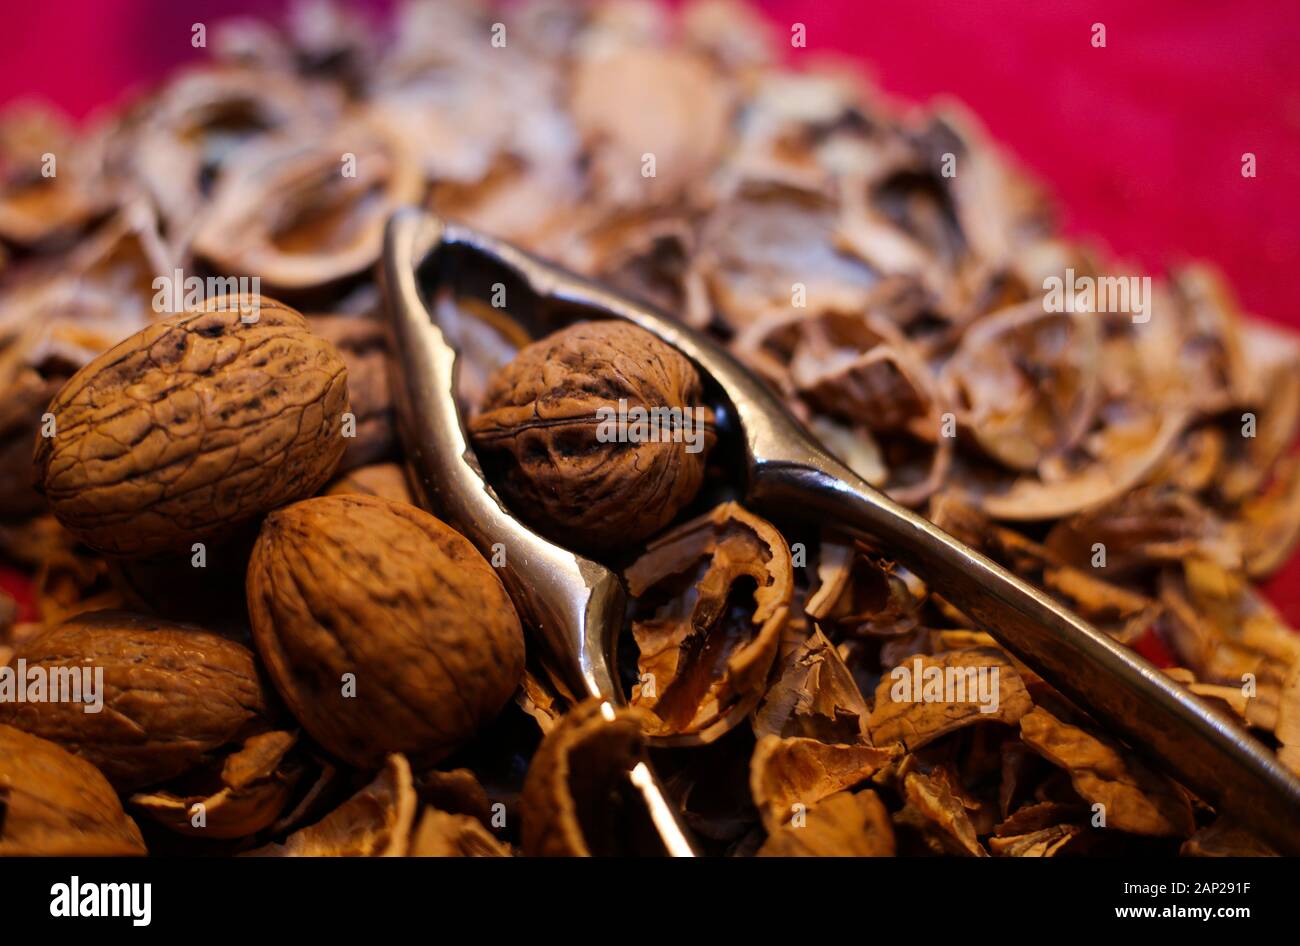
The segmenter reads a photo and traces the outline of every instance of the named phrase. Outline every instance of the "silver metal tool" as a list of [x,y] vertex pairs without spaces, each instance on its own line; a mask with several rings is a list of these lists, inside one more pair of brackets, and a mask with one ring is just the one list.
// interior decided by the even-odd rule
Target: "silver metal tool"
[[485,300],[498,284],[507,288],[507,314],[535,336],[578,319],[627,319],[656,335],[694,361],[716,403],[720,448],[729,437],[745,504],[785,519],[794,514],[867,539],[921,575],[986,632],[1083,710],[1219,809],[1251,827],[1287,854],[1300,854],[1300,782],[1268,749],[1225,714],[1194,697],[1157,668],[1019,578],[874,489],[829,453],[790,413],[765,384],[710,338],[653,309],[481,233],[412,208],[395,214],[386,233],[384,272],[387,307],[395,337],[396,393],[408,456],[427,502],[485,552],[508,535],[511,563],[504,576],[514,601],[547,648],[554,666],[577,691],[617,703],[623,699],[611,669],[614,636],[622,621],[624,594],[616,576],[596,562],[575,555],[534,534],[512,517],[484,480],[468,442],[455,398],[455,355],[427,304],[435,290],[450,288]]

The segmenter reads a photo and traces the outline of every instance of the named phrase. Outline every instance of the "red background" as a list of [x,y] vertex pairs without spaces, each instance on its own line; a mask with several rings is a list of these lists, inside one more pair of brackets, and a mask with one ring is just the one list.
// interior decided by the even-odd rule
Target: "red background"
[[[1292,0],[1086,0],[894,0],[758,0],[785,39],[793,22],[806,24],[808,49],[788,51],[793,60],[821,51],[838,51],[861,61],[887,91],[916,101],[947,93],[965,102],[1023,164],[1052,185],[1069,232],[1099,241],[1149,271],[1189,257],[1209,259],[1223,268],[1249,312],[1300,328],[1292,291],[1300,259],[1300,4]],[[18,98],[43,97],[80,118],[202,53],[190,46],[191,25],[239,12],[277,17],[286,7],[284,0],[45,0],[9,4],[0,41],[0,105]],[[1293,624],[1300,625],[1300,565],[1297,559],[1268,589]],[[1241,177],[1242,153],[1257,157],[1257,178]],[[1106,49],[1090,45],[1094,22],[1106,25]],[[393,4],[367,1],[364,6],[379,16]]]

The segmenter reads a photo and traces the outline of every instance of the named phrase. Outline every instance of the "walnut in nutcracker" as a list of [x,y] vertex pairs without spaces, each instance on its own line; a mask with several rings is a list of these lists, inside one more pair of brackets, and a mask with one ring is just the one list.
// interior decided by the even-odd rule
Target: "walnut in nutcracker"
[[115,346],[75,374],[49,405],[54,435],[39,437],[35,457],[37,482],[57,519],[85,544],[111,555],[141,556],[190,549],[192,543],[226,535],[234,526],[317,490],[329,479],[346,447],[341,421],[348,410],[347,371],[332,345],[311,335],[302,315],[267,298],[244,297],[211,300],[205,309],[160,321]]
[[250,563],[246,586],[255,642],[269,675],[292,712],[321,747],[352,765],[374,769],[392,752],[405,753],[421,768],[435,763],[460,746],[507,703],[523,675],[524,645],[519,620],[498,576],[467,540],[419,508],[369,495],[347,494],[316,497],[273,512],[265,521]]
[[518,515],[548,537],[561,538],[565,545],[600,552],[633,544],[659,531],[693,500],[703,481],[707,453],[714,440],[711,411],[701,404],[702,388],[697,371],[684,356],[646,331],[626,322],[578,323],[527,346],[491,379],[481,412],[470,423],[471,437],[491,479]]

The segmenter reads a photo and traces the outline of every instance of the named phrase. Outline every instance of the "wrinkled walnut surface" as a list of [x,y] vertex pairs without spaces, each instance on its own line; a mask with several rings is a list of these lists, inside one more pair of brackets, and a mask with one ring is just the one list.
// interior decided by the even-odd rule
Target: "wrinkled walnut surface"
[[78,372],[49,405],[57,426],[56,436],[38,440],[35,460],[39,484],[59,521],[88,545],[110,554],[141,555],[184,549],[284,503],[315,492],[330,477],[347,443],[341,435],[341,415],[348,410],[346,368],[332,346],[310,334],[303,316],[271,300],[261,298],[258,322],[245,325],[238,310],[189,313],[162,321],[125,340]]
[[631,408],[692,408],[692,424],[701,417],[699,374],[681,354],[636,326],[614,321],[575,324],[528,346],[491,378],[481,413],[471,420],[469,432],[493,480],[516,514],[562,544],[595,550],[626,546],[652,535],[672,520],[697,493],[702,482],[707,451],[712,442],[712,414],[702,415],[709,426],[700,432],[700,452],[687,453],[688,443],[664,439],[636,442],[600,441],[600,408],[617,412],[622,399]]
[[[497,575],[467,540],[419,508],[371,496],[348,494],[312,498],[268,515],[250,561],[247,589],[255,642],[268,672],[291,711],[324,748],[353,765],[373,768],[390,752],[403,752],[421,764],[434,764],[468,739],[509,700],[523,673],[524,647],[520,623]],[[355,684],[355,697],[344,695],[346,673]]]
[[268,694],[263,687],[250,649],[192,626],[123,612],[104,611],[82,614],[36,637],[17,650],[10,665],[23,658],[29,670],[38,666],[53,674],[58,668],[103,668],[103,711],[86,714],[85,704],[74,702],[0,702],[0,721],[54,742],[96,765],[119,791],[155,784],[190,770],[211,753],[264,726],[268,712]]

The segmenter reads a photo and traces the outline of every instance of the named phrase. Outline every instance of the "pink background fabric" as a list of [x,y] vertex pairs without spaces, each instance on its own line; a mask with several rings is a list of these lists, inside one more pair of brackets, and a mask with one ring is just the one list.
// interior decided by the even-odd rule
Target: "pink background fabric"
[[[1192,257],[1213,261],[1226,273],[1248,312],[1300,329],[1295,293],[1300,255],[1300,4],[1293,0],[1053,0],[1035,3],[1023,0],[757,0],[784,40],[794,22],[806,24],[808,48],[787,50],[792,63],[830,51],[859,60],[887,92],[915,102],[946,94],[965,102],[1023,165],[1051,185],[1068,231],[1107,246],[1143,274]],[[235,14],[281,15],[286,0],[43,0],[10,5],[0,43],[0,106],[19,98],[45,98],[78,118],[125,97],[202,52],[190,46],[191,25]],[[1293,624],[1300,625],[1300,563],[1299,559],[1271,582],[1269,592]],[[1256,154],[1257,178],[1241,177],[1242,153]],[[1094,22],[1106,26],[1107,46],[1099,50],[1090,44]],[[380,18],[393,4],[374,0],[360,5]]]

